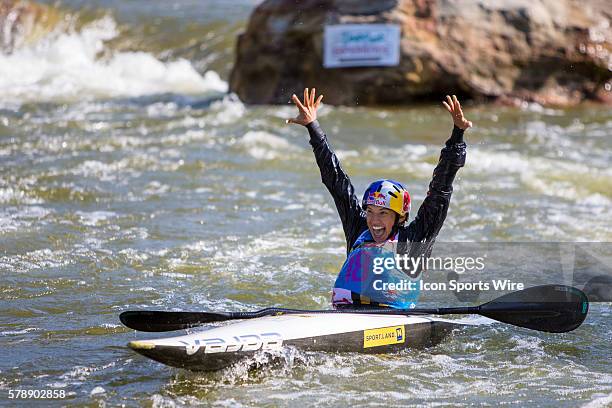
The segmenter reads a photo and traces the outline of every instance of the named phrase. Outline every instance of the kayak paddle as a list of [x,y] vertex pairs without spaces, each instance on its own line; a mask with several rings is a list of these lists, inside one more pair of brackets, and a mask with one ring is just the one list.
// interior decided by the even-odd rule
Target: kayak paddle
[[324,310],[308,310],[277,308],[267,308],[253,312],[184,312],[162,311],[127,311],[120,314],[120,320],[125,326],[139,331],[154,332],[172,331],[189,328],[209,323],[241,319],[247,319],[288,314],[319,313],[340,313],[390,315],[413,315],[434,314],[438,315],[455,314],[477,314],[498,321],[517,326],[545,332],[559,333],[572,331],[581,325],[586,317],[588,309],[588,300],[585,294],[578,289],[563,285],[542,285],[507,294],[479,306],[444,308],[423,308],[407,309],[371,308]]

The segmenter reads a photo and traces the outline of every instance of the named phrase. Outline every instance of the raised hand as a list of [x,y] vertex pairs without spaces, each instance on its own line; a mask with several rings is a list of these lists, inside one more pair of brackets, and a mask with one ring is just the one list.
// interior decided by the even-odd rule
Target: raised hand
[[463,130],[472,127],[472,122],[465,119],[461,106],[456,96],[454,94],[451,99],[451,97],[447,95],[446,100],[442,102],[445,107],[451,115],[453,119],[454,125]]
[[291,98],[299,110],[298,115],[294,118],[287,119],[285,123],[291,123],[305,126],[317,119],[317,111],[323,98],[322,94],[315,100],[315,88],[310,89],[305,87],[304,92],[304,100],[302,103],[294,93]]

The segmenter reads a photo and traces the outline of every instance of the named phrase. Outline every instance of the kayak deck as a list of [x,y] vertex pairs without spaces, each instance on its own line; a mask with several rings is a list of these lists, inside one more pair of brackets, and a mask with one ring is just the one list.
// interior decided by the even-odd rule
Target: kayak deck
[[426,316],[374,315],[345,313],[341,314],[299,314],[264,317],[207,329],[190,334],[168,338],[132,341],[128,345],[133,350],[149,358],[170,366],[197,371],[212,371],[224,368],[259,351],[278,350],[285,346],[291,346],[307,351],[371,353],[375,354],[390,353],[409,348],[422,348],[437,345],[454,329],[464,326],[469,323]]

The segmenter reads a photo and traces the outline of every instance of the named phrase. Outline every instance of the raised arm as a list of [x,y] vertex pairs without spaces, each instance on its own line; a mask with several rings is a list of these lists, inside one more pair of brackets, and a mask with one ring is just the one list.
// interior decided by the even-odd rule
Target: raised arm
[[324,95],[319,96],[315,102],[315,88],[310,91],[307,87],[304,91],[304,102],[300,101],[296,94],[291,97],[300,112],[295,118],[289,119],[285,122],[306,126],[310,136],[310,141],[321,175],[322,181],[332,196],[341,220],[347,243],[347,252],[359,235],[367,226],[359,201],[354,192],[354,188],[348,176],[341,167],[339,160],[329,145],[326,137],[317,121],[317,111]]
[[445,146],[442,150],[439,161],[434,170],[427,194],[415,218],[408,227],[408,240],[414,242],[426,242],[433,241],[438,234],[446,217],[453,189],[452,184],[458,170],[465,165],[466,151],[466,145],[463,139],[464,131],[472,126],[472,122],[465,119],[459,102],[454,94],[453,97],[447,96],[447,101],[442,103],[452,116],[454,125],[451,137],[446,141]]

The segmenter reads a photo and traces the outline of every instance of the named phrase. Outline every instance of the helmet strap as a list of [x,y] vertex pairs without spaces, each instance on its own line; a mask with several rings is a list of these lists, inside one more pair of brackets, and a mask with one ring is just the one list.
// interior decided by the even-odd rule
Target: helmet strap
[[400,227],[404,227],[406,224],[408,220],[408,213],[406,213],[404,222],[400,224],[399,220],[401,216],[397,213],[395,213],[395,220],[394,225],[390,234],[387,240],[393,237],[398,231]]
[[398,213],[395,213],[395,220],[394,225],[389,236],[387,237],[387,241],[388,240],[394,236],[398,231],[400,225],[399,224],[399,219],[400,217]]

